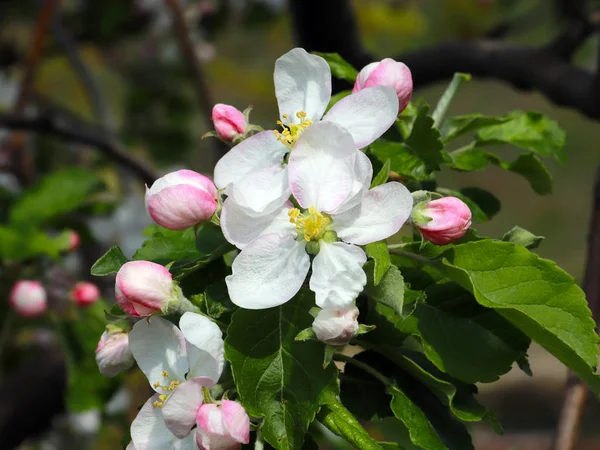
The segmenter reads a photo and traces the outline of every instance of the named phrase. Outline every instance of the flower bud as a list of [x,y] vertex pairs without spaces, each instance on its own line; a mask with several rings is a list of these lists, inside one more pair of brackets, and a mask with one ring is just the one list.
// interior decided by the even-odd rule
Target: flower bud
[[174,284],[171,273],[163,266],[147,261],[131,261],[124,264],[116,275],[115,287],[116,299],[121,309],[128,314],[135,317],[146,317],[167,309],[170,303],[177,302],[181,299],[181,290]]
[[357,319],[359,315],[359,310],[353,304],[339,309],[327,308],[320,310],[312,324],[313,331],[319,340],[325,343],[338,346],[347,344],[358,332],[359,326]]
[[369,64],[362,69],[358,75],[352,92],[355,93],[365,88],[377,86],[388,86],[394,89],[398,97],[399,103],[399,112],[405,109],[410,100],[413,89],[413,83],[410,69],[403,63],[394,61],[393,59],[387,58],[381,61]]
[[34,317],[43,314],[47,308],[47,297],[45,289],[40,282],[28,280],[19,280],[12,288],[9,299],[9,304],[21,317]]
[[222,139],[229,142],[232,141],[239,136],[245,133],[248,125],[247,120],[243,113],[234,107],[229,105],[221,104],[217,104],[213,107],[212,114],[212,118],[217,135]]
[[220,450],[239,449],[242,443],[249,444],[250,421],[248,416],[241,404],[234,401],[224,400],[219,403],[210,403],[201,405],[198,409],[197,414],[197,423],[196,438],[197,444],[200,450]]
[[471,212],[468,206],[462,201],[455,197],[445,197],[443,198],[417,204],[413,210],[412,215],[412,221],[421,233],[424,238],[437,245],[444,245],[454,241],[464,236],[471,224]]
[[150,188],[146,189],[145,199],[146,209],[152,220],[162,227],[173,230],[181,230],[209,220],[217,209],[217,190],[212,181],[205,176],[190,170],[181,170],[167,174],[155,181]]
[[80,282],[75,285],[71,291],[71,296],[75,303],[81,306],[86,306],[90,305],[94,303],[99,299],[101,294],[99,288],[95,284],[88,282]]
[[76,231],[70,230],[69,229],[69,234],[68,238],[69,242],[68,252],[72,252],[78,249],[80,245],[80,236]]
[[134,359],[129,347],[129,342],[128,333],[121,329],[108,329],[112,327],[107,327],[107,330],[102,334],[96,350],[96,360],[100,373],[106,377],[113,377],[122,371],[131,368],[134,362]]

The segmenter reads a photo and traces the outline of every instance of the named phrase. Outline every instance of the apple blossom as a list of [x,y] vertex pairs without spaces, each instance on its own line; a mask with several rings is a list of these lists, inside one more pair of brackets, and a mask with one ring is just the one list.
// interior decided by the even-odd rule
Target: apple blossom
[[92,283],[83,281],[76,284],[71,291],[71,296],[75,302],[80,306],[86,306],[90,305],[94,303],[99,299],[101,294],[98,286]]
[[250,435],[250,420],[242,405],[234,401],[224,400],[222,402],[205,404],[201,405],[197,412],[197,420],[196,441],[200,450],[232,450],[241,448],[241,443],[248,444]]
[[124,264],[117,273],[115,284],[115,291],[117,302],[122,310],[133,317],[145,317],[166,310],[170,307],[179,303],[184,299],[179,287],[173,282],[171,274],[164,266],[148,261],[131,261]]
[[226,141],[233,141],[237,138],[245,133],[248,126],[247,120],[244,114],[233,106],[222,104],[217,104],[213,107],[212,114],[212,118],[217,135],[222,139]]
[[377,86],[388,86],[394,89],[397,95],[399,103],[399,112],[405,109],[410,100],[413,89],[412,75],[410,69],[403,63],[394,61],[393,59],[387,58],[379,62],[374,62],[369,64],[362,69],[358,75],[355,83],[352,92],[356,93],[366,88]]
[[45,289],[39,281],[31,280],[21,280],[13,285],[9,298],[9,304],[21,317],[34,317],[43,314],[47,309],[47,295]]
[[146,209],[152,220],[162,227],[173,230],[181,230],[209,220],[217,208],[217,190],[212,181],[205,176],[190,170],[181,170],[167,174],[155,181],[150,188],[146,189],[145,199]]
[[239,206],[247,209],[250,215],[268,213],[280,207],[290,195],[286,156],[302,139],[302,135],[320,120],[342,126],[351,134],[354,149],[365,147],[383,134],[395,121],[398,111],[397,96],[391,87],[383,86],[367,89],[340,100],[325,114],[331,95],[331,73],[327,62],[321,57],[309,54],[301,48],[295,48],[278,59],[275,64],[274,81],[280,116],[279,124],[283,131],[264,131],[244,140],[220,159],[215,168],[215,184],[220,189],[226,189],[226,194],[234,199]]
[[462,201],[455,197],[444,197],[442,198],[417,204],[413,210],[412,217],[413,222],[424,238],[437,245],[444,245],[454,241],[464,236],[471,224],[471,219],[472,215],[468,206]]
[[254,216],[249,214],[230,197],[224,202],[221,218],[223,233],[228,240],[242,250],[233,262],[231,275],[226,278],[229,294],[235,304],[246,309],[262,309],[280,305],[291,299],[302,286],[311,264],[309,253],[315,254],[309,286],[315,292],[317,305],[321,307],[339,307],[351,304],[366,284],[366,276],[362,268],[367,259],[365,253],[359,246],[384,239],[396,233],[411,214],[413,200],[409,192],[401,183],[391,182],[369,189],[372,176],[372,165],[364,153],[355,151],[351,135],[344,129],[332,123],[322,122],[307,129],[289,157],[289,181],[290,189],[299,207],[295,208],[290,202],[269,214]]
[[[179,322],[180,328],[160,317],[153,317],[147,321],[143,320],[136,323],[130,335],[130,346],[135,359],[156,393],[142,409],[132,424],[131,433],[136,450],[160,450],[167,448],[188,448],[186,442],[194,442],[194,435],[191,431],[196,422],[196,414],[203,401],[203,387],[210,388],[217,382],[222,372],[224,363],[224,344],[221,331],[217,325],[207,318],[191,312],[185,312]],[[176,447],[173,442],[183,446]],[[157,427],[156,423],[165,424]]]
[[80,245],[80,236],[77,232],[73,230],[69,230],[68,238],[69,242],[68,252],[72,252],[78,249]]
[[340,308],[329,308],[321,309],[313,321],[312,328],[318,340],[331,345],[345,345],[357,334],[359,327],[357,319],[359,315],[359,310],[355,305],[351,304]]
[[121,328],[111,325],[109,325],[101,337],[96,350],[96,361],[101,374],[106,377],[113,377],[122,371],[131,368],[134,362],[133,356],[129,344],[129,337],[127,331]]

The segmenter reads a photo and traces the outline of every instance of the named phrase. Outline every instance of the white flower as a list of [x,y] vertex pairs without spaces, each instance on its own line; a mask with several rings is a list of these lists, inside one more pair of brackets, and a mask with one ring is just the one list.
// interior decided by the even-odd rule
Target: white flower
[[372,164],[362,152],[354,150],[352,136],[341,127],[331,123],[322,122],[307,129],[291,154],[289,161],[289,182],[290,190],[300,208],[295,208],[288,202],[268,215],[252,216],[231,197],[224,202],[221,218],[221,223],[225,237],[243,251],[235,259],[232,268],[233,274],[226,278],[229,294],[235,304],[246,309],[261,309],[280,305],[291,299],[302,286],[311,264],[309,254],[315,254],[309,286],[315,292],[317,305],[321,307],[340,307],[350,304],[359,294],[366,283],[366,276],[362,268],[367,256],[359,246],[387,238],[397,232],[410,215],[413,201],[409,192],[401,183],[391,182],[369,189],[372,176]]
[[346,345],[357,333],[359,329],[359,324],[357,320],[359,313],[358,308],[353,304],[348,305],[340,308],[329,308],[321,309],[313,321],[312,328],[318,340],[328,344],[337,346]]
[[195,432],[190,432],[196,421],[196,413],[203,401],[202,386],[210,388],[217,382],[223,370],[224,358],[224,345],[221,331],[218,326],[208,319],[198,314],[187,312],[180,318],[180,329],[165,319],[158,317],[138,321],[130,334],[130,348],[140,368],[145,374],[156,393],[144,406],[132,424],[131,429],[132,440],[137,450],[195,449]]
[[324,58],[309,54],[301,48],[295,48],[278,59],[275,64],[274,81],[280,116],[279,124],[284,128],[282,132],[264,131],[245,140],[233,148],[217,163],[214,174],[216,187],[226,189],[226,193],[252,215],[270,212],[280,207],[289,196],[288,178],[285,156],[302,139],[302,135],[319,120],[337,124],[347,129],[351,136],[354,148],[363,148],[382,135],[394,122],[398,113],[398,101],[393,88],[383,86],[366,89],[340,100],[323,116],[331,97],[331,72]]

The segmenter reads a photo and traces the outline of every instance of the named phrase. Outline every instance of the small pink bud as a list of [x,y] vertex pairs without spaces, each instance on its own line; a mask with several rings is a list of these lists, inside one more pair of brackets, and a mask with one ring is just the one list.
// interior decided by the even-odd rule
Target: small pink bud
[[96,350],[96,361],[101,374],[106,377],[113,377],[122,371],[131,368],[134,362],[134,359],[129,347],[128,333],[122,330],[115,330],[109,331],[108,329],[102,334]]
[[359,326],[357,319],[359,315],[359,310],[353,305],[349,305],[340,309],[328,308],[320,310],[313,322],[312,327],[318,339],[325,343],[338,346],[347,344],[358,332]]
[[199,407],[197,413],[197,423],[196,438],[197,444],[200,450],[232,450],[241,448],[242,443],[249,444],[250,424],[250,420],[242,405],[234,401],[227,400],[223,400],[220,404],[216,403],[204,404]]
[[71,291],[71,295],[74,301],[80,306],[86,306],[90,305],[94,303],[99,299],[101,294],[99,288],[95,284],[88,282],[80,282],[75,285]]
[[413,222],[422,234],[424,238],[437,245],[444,245],[452,242],[464,236],[471,224],[471,219],[472,215],[468,206],[462,201],[455,197],[445,197],[443,198],[417,204],[413,210],[412,217]]
[[393,59],[387,58],[381,61],[369,64],[362,69],[357,77],[352,93],[356,93],[365,88],[377,86],[388,86],[394,89],[397,94],[399,102],[399,112],[405,109],[410,100],[413,89],[412,75],[410,69],[403,63],[394,61]]
[[80,245],[80,236],[76,231],[70,230],[69,233],[69,247],[67,251],[72,252],[78,249]]
[[226,141],[231,141],[240,135],[245,133],[248,125],[246,118],[242,112],[232,106],[224,104],[217,104],[213,107],[212,114],[212,118],[217,135],[222,139]]
[[146,261],[131,261],[124,264],[117,273],[115,287],[116,299],[121,309],[128,314],[135,317],[146,317],[159,312],[166,308],[168,304],[178,299],[178,293],[169,271],[161,265]]
[[40,282],[28,280],[19,280],[12,288],[9,299],[9,304],[21,317],[34,317],[43,314],[47,309],[47,297],[45,289]]
[[146,189],[145,199],[146,209],[152,220],[162,227],[173,230],[181,230],[209,220],[217,209],[217,190],[212,181],[204,175],[188,170],[180,170],[168,174],[155,181],[150,188]]

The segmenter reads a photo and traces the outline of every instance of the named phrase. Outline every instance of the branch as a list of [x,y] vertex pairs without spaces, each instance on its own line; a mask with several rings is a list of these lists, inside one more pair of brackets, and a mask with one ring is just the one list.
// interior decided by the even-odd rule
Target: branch
[[0,113],[0,128],[22,131],[29,131],[53,136],[64,139],[72,143],[94,146],[105,155],[131,171],[145,183],[151,185],[159,176],[147,164],[132,157],[122,145],[108,132],[103,129],[81,121],[75,121],[70,118],[47,111],[37,116],[33,117],[20,116]]

